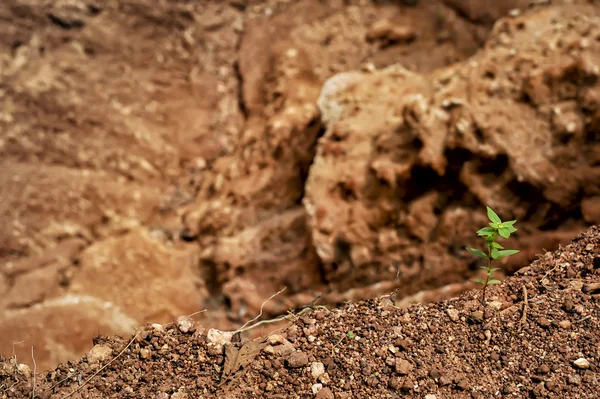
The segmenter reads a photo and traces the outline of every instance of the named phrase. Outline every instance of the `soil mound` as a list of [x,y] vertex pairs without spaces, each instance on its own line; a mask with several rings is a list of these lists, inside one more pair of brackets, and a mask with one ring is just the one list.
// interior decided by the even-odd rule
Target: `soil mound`
[[93,349],[81,360],[61,365],[55,370],[39,374],[33,380],[31,369],[14,358],[0,360],[0,385],[3,398],[32,398],[34,381],[37,398],[103,398],[211,398],[283,398],[397,398],[405,395],[424,397],[486,398],[498,395],[541,398],[548,397],[597,398],[600,355],[599,323],[600,269],[600,228],[594,227],[572,240],[571,244],[554,252],[549,252],[498,286],[492,286],[485,307],[480,303],[480,291],[470,291],[457,298],[429,305],[418,304],[399,309],[390,296],[364,302],[347,304],[338,309],[307,308],[289,316],[289,326],[261,338],[253,340],[203,327],[185,316],[168,326],[149,325],[129,339],[96,336]]

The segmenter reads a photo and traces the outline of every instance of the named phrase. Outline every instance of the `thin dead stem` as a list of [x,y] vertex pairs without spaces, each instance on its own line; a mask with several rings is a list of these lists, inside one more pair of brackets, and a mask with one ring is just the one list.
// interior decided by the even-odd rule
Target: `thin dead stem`
[[283,289],[272,295],[266,300],[261,304],[260,311],[258,315],[252,319],[248,321],[241,327],[237,330],[233,332],[234,335],[241,332],[246,331],[259,325],[264,324],[267,322],[271,322],[280,321],[276,319],[262,321],[254,324],[247,328],[248,324],[252,323],[259,319],[263,314],[263,310],[265,305],[272,299],[283,292],[288,287],[284,287]]
[[33,374],[33,380],[32,395],[32,399],[36,399],[35,398],[36,378],[37,366],[34,355],[34,348],[32,345],[31,350],[31,355],[34,367]]

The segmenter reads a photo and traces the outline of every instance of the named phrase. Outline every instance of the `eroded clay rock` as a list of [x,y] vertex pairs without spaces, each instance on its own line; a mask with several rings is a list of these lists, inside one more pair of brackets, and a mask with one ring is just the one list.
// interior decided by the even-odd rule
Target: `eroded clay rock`
[[506,220],[518,219],[522,228],[513,246],[530,236],[545,236],[539,230],[550,224],[560,225],[569,221],[562,230],[573,233],[585,226],[585,221],[574,222],[571,217],[581,204],[587,221],[595,220],[593,197],[598,194],[597,164],[600,159],[597,129],[596,93],[600,86],[600,42],[592,39],[600,33],[600,21],[593,6],[563,6],[529,11],[518,17],[505,18],[497,23],[484,51],[466,62],[425,75],[416,74],[399,67],[391,67],[378,72],[348,73],[332,78],[325,86],[318,103],[327,127],[309,175],[304,202],[312,228],[313,241],[318,255],[325,265],[326,278],[340,290],[372,285],[380,281],[394,281],[403,287],[402,295],[416,294],[414,287],[457,283],[450,276],[466,272],[469,262],[463,246],[476,244],[474,232],[487,223],[483,205],[489,205]]
[[12,310],[5,310],[0,317],[1,353],[16,353],[17,359],[33,368],[31,357],[31,346],[35,348],[35,356],[38,370],[49,369],[59,363],[80,357],[90,349],[92,338],[100,334],[111,334],[115,332],[124,336],[131,335],[139,322],[133,319],[113,304],[90,296],[67,295],[51,299],[27,308]]
[[120,237],[111,238],[93,245],[85,250],[80,257],[80,271],[75,275],[69,289],[71,293],[90,295],[113,303],[133,318],[147,322],[167,323],[172,321],[182,314],[190,314],[199,310],[199,305],[203,297],[196,284],[197,277],[192,272],[194,253],[186,250],[178,250],[152,238],[148,232],[140,229]]

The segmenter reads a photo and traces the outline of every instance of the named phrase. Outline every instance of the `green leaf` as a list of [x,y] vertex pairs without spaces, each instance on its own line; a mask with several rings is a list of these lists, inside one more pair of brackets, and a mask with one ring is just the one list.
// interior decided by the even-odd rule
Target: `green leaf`
[[502,223],[502,222],[498,215],[489,207],[487,207],[487,213],[490,220],[491,221],[498,224]]
[[513,233],[517,231],[517,229],[512,226],[508,226],[507,229],[511,232],[509,233]]
[[354,335],[353,331],[348,331],[347,334],[348,337],[352,339],[353,338],[355,338],[355,333]]
[[489,227],[486,227],[481,229],[477,232],[478,236],[488,236],[493,234],[497,231],[493,228]]
[[502,282],[499,280],[489,280],[488,283],[488,285],[492,285],[499,284]]
[[494,248],[492,248],[491,253],[492,258],[494,259],[498,259],[499,257],[499,253],[498,249]]
[[498,231],[501,237],[502,236],[504,238],[509,238],[511,233],[508,229],[510,228],[500,228]]
[[485,253],[478,249],[477,249],[466,247],[467,251],[474,255],[484,259],[489,259],[489,258]]
[[494,272],[501,269],[499,268],[492,268],[489,270]]
[[484,280],[480,278],[475,278],[473,281],[477,283],[484,284],[485,284],[485,280]]
[[487,270],[488,270],[488,266],[480,266],[480,269]]
[[509,256],[519,253],[519,250],[500,250],[502,251],[498,251],[499,257],[496,259],[498,259]]
[[504,247],[500,245],[500,244],[494,241],[490,244],[494,247],[492,248],[500,249],[504,249]]
[[489,226],[491,226],[496,232],[500,226],[500,224],[499,223],[491,222],[490,221]]
[[518,220],[514,220],[510,221],[506,221],[501,223],[502,227],[509,227],[514,225],[517,221]]

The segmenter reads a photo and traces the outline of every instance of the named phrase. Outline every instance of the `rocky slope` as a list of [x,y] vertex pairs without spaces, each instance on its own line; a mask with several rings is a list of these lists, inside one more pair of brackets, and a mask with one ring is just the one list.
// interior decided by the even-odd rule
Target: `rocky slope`
[[34,388],[38,398],[212,398],[396,398],[404,396],[432,398],[487,398],[496,396],[546,398],[562,397],[597,398],[600,354],[599,322],[600,268],[600,228],[594,227],[557,252],[547,252],[529,266],[488,291],[487,301],[482,307],[480,291],[470,291],[457,298],[429,305],[417,304],[400,309],[388,295],[368,302],[350,303],[336,309],[305,309],[289,316],[289,325],[262,338],[250,340],[204,327],[184,316],[169,325],[147,325],[130,338],[95,337],[93,349],[83,358],[32,378],[32,370],[17,357],[0,358],[0,387],[3,399],[32,397]]

